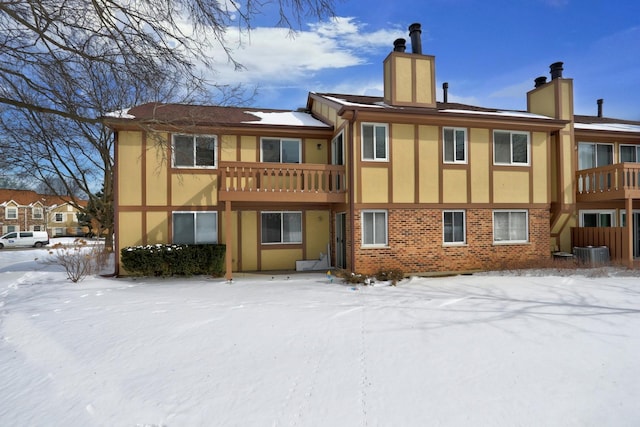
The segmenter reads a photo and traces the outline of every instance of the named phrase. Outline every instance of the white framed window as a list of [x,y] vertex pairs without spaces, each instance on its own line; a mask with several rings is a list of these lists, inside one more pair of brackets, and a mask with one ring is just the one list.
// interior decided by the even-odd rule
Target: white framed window
[[493,212],[493,225],[494,243],[524,243],[528,242],[528,210],[498,210]]
[[54,222],[64,222],[65,216],[65,214],[63,213],[57,212],[55,213],[54,214]]
[[529,136],[529,132],[523,132],[496,130],[494,133],[494,164],[499,165],[529,165],[529,155],[530,149]]
[[210,135],[195,135],[173,134],[172,139],[173,157],[172,155],[173,166],[179,168],[213,168],[217,167],[217,140],[216,136]]
[[466,243],[466,225],[465,210],[457,210],[453,211],[443,211],[443,242],[446,244],[462,244]]
[[373,161],[388,161],[388,126],[385,124],[367,123],[363,123],[361,128],[362,142],[362,160]]
[[7,206],[5,209],[5,218],[8,219],[17,219],[18,217],[18,208],[14,206]]
[[362,232],[362,247],[386,247],[388,244],[388,214],[386,210],[367,210],[361,212]]
[[269,138],[261,138],[261,162],[286,163],[301,163],[301,139]]
[[613,144],[609,144],[585,142],[578,142],[578,169],[580,170],[594,168],[613,164]]
[[35,219],[42,219],[43,217],[43,208],[41,207],[33,207],[32,210],[32,218]]
[[53,235],[56,236],[61,236],[65,235],[65,230],[66,229],[57,227],[53,229]]
[[33,231],[44,231],[43,228],[43,226],[39,225],[35,225],[31,228],[33,228]]
[[615,227],[616,225],[615,218],[616,220],[615,210],[579,210],[579,223],[580,227]]
[[619,157],[621,163],[626,162],[640,162],[640,145],[631,145],[621,144],[619,148]]
[[261,240],[262,244],[298,244],[302,243],[302,212],[280,211],[265,211],[261,213]]
[[207,211],[190,212],[178,211],[172,213],[173,244],[214,244],[218,242],[218,216],[217,212]]
[[444,163],[467,163],[467,128],[453,128],[445,127],[443,130],[443,159]]

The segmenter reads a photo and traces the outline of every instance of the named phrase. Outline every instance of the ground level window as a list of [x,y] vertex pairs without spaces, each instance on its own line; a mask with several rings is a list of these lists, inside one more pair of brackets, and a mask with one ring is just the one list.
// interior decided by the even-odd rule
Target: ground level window
[[362,211],[362,246],[387,246],[388,242],[387,235],[387,211],[380,210],[378,211]]
[[465,211],[443,211],[443,239],[444,243],[465,243]]
[[173,243],[178,244],[214,244],[218,242],[218,224],[217,212],[173,212]]
[[261,212],[261,242],[264,244],[297,244],[302,243],[302,212]]
[[528,211],[494,211],[493,216],[494,242],[499,243],[520,243],[528,241]]
[[615,227],[615,210],[607,210],[605,211],[580,211],[580,227]]

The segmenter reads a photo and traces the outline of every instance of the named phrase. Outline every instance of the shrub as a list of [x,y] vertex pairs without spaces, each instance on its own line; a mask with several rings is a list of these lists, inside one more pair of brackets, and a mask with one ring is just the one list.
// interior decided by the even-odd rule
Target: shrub
[[208,274],[219,278],[224,272],[224,260],[226,245],[196,245],[158,244],[145,246],[128,247],[121,250],[121,259],[123,267],[132,275],[141,276],[163,276],[182,275],[187,276],[203,274]]
[[336,277],[342,278],[343,282],[356,284],[360,283],[364,283],[368,276],[364,275],[360,273],[351,272],[346,270],[337,270],[335,273]]
[[82,239],[76,239],[70,244],[65,244],[57,243],[48,250],[53,260],[49,262],[63,266],[67,274],[68,279],[75,283],[81,281],[88,275],[98,272],[106,263],[107,257],[101,246],[95,245],[88,245],[87,241]]
[[404,272],[398,269],[391,269],[389,270],[379,270],[375,275],[376,280],[381,281],[390,281],[394,287],[400,280],[404,279]]

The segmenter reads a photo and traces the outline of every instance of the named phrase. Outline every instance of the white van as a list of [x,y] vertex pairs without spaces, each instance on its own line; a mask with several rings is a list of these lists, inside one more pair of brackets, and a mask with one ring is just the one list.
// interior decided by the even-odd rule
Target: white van
[[22,232],[10,232],[0,237],[0,249],[7,247],[7,248],[14,247],[34,247],[38,248],[49,244],[49,237],[47,232],[43,231],[24,231]]

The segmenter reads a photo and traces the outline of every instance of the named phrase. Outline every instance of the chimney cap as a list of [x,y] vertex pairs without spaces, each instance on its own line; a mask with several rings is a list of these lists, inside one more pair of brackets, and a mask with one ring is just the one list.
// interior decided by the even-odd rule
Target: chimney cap
[[419,23],[414,23],[410,25],[408,29],[409,29],[410,32],[415,31],[420,31],[421,33],[421,24]]
[[550,65],[550,72],[552,80],[558,78],[562,78],[563,64],[563,62],[557,61],[559,62],[555,62]]
[[397,38],[399,39],[394,40],[393,44],[394,46],[394,51],[397,52],[405,52],[406,48],[406,39],[402,38]]
[[535,87],[536,88],[537,88],[545,84],[546,84],[547,77],[545,76],[540,76],[534,79]]

